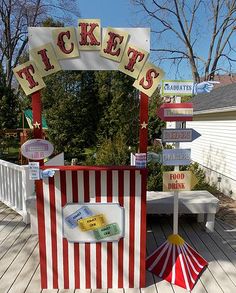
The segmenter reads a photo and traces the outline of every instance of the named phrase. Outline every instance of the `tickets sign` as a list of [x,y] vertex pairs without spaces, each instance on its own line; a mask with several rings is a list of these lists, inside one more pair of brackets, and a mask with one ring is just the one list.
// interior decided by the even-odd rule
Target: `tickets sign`
[[190,171],[171,171],[169,172],[164,172],[163,175],[163,191],[189,191],[196,185],[198,181],[194,174]]
[[191,161],[191,149],[164,149],[162,153],[163,157],[162,160],[163,165],[168,166],[175,166],[186,165],[190,165]]
[[43,27],[32,27],[28,28],[29,34],[29,52],[30,60],[12,69],[16,78],[27,96],[46,86],[42,78],[61,70],[118,70],[134,78],[133,86],[147,95],[152,96],[160,83],[164,75],[164,71],[148,61],[150,49],[150,29],[144,28],[111,28],[113,27],[102,28],[100,19],[79,19],[78,23],[78,27],[59,27],[55,28]]
[[195,130],[190,128],[191,129],[186,128],[182,129],[183,128],[176,129],[178,128],[174,129],[168,128],[170,129],[163,129],[162,132],[162,142],[191,142],[201,136],[201,134],[196,131]]
[[25,142],[21,147],[21,152],[23,156],[29,159],[34,160],[41,160],[48,157],[52,154],[54,149],[52,144],[49,141],[41,139],[33,139]]
[[193,92],[193,84],[194,84],[192,80],[164,80],[162,81],[162,85],[161,92],[162,96],[191,96]]
[[164,121],[192,121],[193,112],[193,108],[192,103],[165,103],[161,105],[157,113],[158,116]]

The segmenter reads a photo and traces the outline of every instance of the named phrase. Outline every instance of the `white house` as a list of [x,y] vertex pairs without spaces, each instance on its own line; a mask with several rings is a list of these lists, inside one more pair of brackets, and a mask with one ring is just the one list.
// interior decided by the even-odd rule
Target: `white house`
[[190,147],[192,160],[199,163],[206,171],[207,177],[210,183],[216,183],[218,188],[224,193],[233,197],[236,198],[236,82],[225,86],[214,89],[211,93],[198,95],[193,98],[192,103],[193,101],[194,116],[193,121],[185,123],[187,128],[192,128],[199,132],[202,136],[191,143],[181,143],[181,148]]

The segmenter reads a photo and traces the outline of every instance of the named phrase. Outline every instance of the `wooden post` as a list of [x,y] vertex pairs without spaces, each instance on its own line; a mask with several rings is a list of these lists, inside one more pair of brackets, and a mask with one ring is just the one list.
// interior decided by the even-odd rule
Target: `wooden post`
[[148,96],[142,92],[140,92],[140,116],[139,141],[139,152],[141,153],[145,153],[147,152],[148,140]]

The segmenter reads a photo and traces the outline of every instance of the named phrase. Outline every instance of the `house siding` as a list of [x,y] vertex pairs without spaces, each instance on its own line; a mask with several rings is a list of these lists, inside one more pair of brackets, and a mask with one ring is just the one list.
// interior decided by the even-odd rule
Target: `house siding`
[[[230,112],[228,113],[219,113],[200,115],[194,115],[194,121],[185,123],[187,128],[193,128],[201,134],[201,137],[200,137],[191,143],[181,143],[181,148],[191,148],[191,157],[193,161],[197,162],[205,169],[207,177],[210,183],[215,183],[221,191],[236,198],[236,112]],[[217,182],[219,177],[222,182]]]

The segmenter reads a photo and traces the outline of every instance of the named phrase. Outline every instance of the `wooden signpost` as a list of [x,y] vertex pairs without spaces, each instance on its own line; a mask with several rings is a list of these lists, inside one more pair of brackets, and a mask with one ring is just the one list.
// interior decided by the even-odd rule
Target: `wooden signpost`
[[163,175],[163,191],[190,191],[196,185],[198,181],[194,174],[190,171],[171,171],[169,172],[164,172]]

